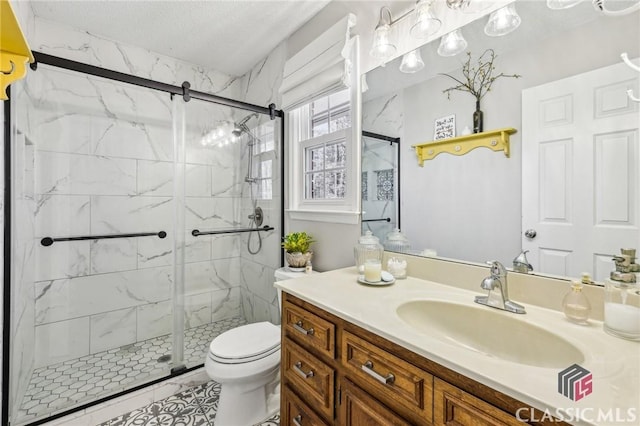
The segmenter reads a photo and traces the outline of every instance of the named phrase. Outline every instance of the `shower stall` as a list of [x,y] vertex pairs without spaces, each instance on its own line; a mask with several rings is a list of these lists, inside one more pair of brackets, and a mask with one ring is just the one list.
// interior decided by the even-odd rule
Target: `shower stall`
[[282,201],[282,112],[272,107],[256,106],[192,90],[189,84],[173,86],[37,53],[38,68],[11,88],[10,102],[5,102],[5,124],[10,130],[10,141],[5,142],[5,209],[5,280],[3,362],[3,424],[37,424],[68,412],[201,366],[210,340],[225,330],[246,323],[265,320],[279,323],[277,297],[272,285],[274,270],[281,265]]

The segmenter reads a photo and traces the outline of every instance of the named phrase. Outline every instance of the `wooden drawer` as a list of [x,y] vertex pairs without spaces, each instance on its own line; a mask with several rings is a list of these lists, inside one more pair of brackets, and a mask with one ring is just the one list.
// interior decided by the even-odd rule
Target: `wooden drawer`
[[392,409],[416,424],[431,424],[433,420],[433,376],[413,365],[380,348],[375,345],[344,330],[341,341],[341,360],[346,376]]
[[357,426],[361,425],[374,426],[411,426],[408,422],[396,415],[384,405],[377,401],[348,380],[343,380],[341,388],[341,400],[339,418],[339,425],[344,426]]
[[304,309],[285,301],[283,308],[283,327],[285,335],[293,339],[305,347],[311,347],[317,349],[322,353],[327,354],[331,359],[335,358],[335,325]]
[[298,397],[295,394],[287,385],[283,389],[283,399],[281,416],[280,421],[280,426],[328,426],[313,410]]
[[523,425],[523,422],[517,420],[517,418],[471,395],[448,383],[436,378],[434,384],[434,424],[439,425],[474,426]]
[[320,360],[295,343],[290,338],[285,338],[282,348],[282,374],[295,392],[303,398],[309,405],[314,407],[317,411],[327,419],[332,420],[334,415],[335,371]]

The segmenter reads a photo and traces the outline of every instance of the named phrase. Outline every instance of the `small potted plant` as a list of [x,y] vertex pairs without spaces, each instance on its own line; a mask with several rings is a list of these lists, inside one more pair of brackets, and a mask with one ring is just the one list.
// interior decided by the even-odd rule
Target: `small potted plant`
[[287,234],[283,239],[282,246],[285,250],[286,254],[286,259],[289,269],[300,271],[304,269],[308,261],[310,261],[313,253],[310,249],[310,245],[314,242],[313,237],[305,232],[293,232]]

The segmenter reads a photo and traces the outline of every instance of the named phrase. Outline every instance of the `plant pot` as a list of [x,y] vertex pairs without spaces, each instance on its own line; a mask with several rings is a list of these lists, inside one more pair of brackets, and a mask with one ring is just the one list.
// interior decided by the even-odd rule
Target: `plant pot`
[[313,252],[309,251],[304,253],[298,252],[288,253],[290,252],[285,252],[286,260],[290,270],[296,270],[300,271],[304,270],[306,265],[309,260],[310,262]]

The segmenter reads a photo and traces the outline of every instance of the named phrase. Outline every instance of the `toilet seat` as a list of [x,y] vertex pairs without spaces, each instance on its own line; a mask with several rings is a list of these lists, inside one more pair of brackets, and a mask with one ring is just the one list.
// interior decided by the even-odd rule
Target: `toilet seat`
[[251,362],[265,358],[279,351],[280,349],[280,328],[268,322],[260,322],[246,325],[229,330],[214,338],[210,345],[208,355],[211,360],[223,364],[242,364]]

